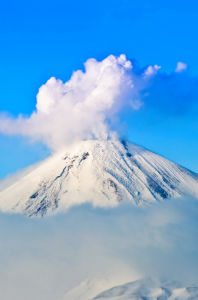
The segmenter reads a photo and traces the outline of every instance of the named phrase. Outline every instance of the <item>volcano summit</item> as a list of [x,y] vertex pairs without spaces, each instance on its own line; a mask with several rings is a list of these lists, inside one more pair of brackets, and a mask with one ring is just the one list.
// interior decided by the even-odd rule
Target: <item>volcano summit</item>
[[100,140],[89,140],[77,143],[58,153],[33,167],[30,171],[25,172],[6,186],[0,192],[0,209],[5,212],[21,213],[28,216],[41,216],[48,215],[65,210],[72,206],[84,203],[90,203],[94,206],[103,207],[113,207],[123,202],[129,202],[137,206],[141,206],[158,201],[162,201],[169,198],[178,198],[182,196],[189,195],[198,198],[198,175],[142,147],[124,141],[114,140],[98,141]]

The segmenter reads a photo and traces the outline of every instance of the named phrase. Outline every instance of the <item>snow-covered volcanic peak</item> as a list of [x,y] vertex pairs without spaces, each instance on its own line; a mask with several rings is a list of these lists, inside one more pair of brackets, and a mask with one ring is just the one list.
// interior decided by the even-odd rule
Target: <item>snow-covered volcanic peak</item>
[[106,207],[113,207],[124,201],[128,201],[135,205],[141,205],[174,197],[179,197],[187,194],[198,198],[198,175],[170,161],[139,146],[129,143],[116,140],[100,141],[94,140],[80,142],[69,147],[60,153],[54,155],[17,178],[17,180],[11,183],[0,192],[0,210],[6,211],[22,213],[29,216],[42,216],[67,209],[72,206],[88,202],[95,206]]
[[[192,300],[198,299],[198,286],[189,286],[187,287],[177,282],[173,281],[164,281],[149,279],[142,279],[127,283],[117,286],[113,287],[98,294],[92,298],[78,298],[77,288],[65,295],[65,299],[75,300],[79,299],[84,300]],[[86,285],[83,287],[88,288]],[[66,297],[69,295],[69,298]],[[88,296],[88,290],[87,293]]]

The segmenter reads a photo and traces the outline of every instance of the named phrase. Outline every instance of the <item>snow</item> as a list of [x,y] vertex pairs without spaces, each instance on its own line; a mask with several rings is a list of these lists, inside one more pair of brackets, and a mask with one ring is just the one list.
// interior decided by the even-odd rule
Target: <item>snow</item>
[[185,300],[198,299],[198,286],[184,286],[180,283],[175,281],[160,280],[148,278],[146,278],[118,285],[97,294],[100,286],[102,291],[106,285],[101,286],[100,284],[104,281],[99,281],[97,285],[97,280],[87,281],[82,282],[80,285],[65,294],[63,300],[75,300],[79,299],[84,300]]
[[84,141],[74,144],[33,167],[10,183],[0,190],[0,210],[6,212],[21,213],[30,216],[39,216],[50,215],[54,213],[64,211],[72,206],[90,202],[93,206],[104,207],[113,207],[118,205],[123,202],[129,202],[135,205],[142,206],[158,201],[162,201],[169,198],[177,198],[186,195],[190,195],[198,198],[198,175],[142,147],[129,143],[115,139],[103,141],[95,140]]
[[89,279],[89,278],[81,282],[77,285],[65,293],[63,300],[80,300],[78,299],[85,300],[92,299],[102,292],[114,287],[114,286],[122,284],[129,281],[129,278],[134,278],[134,280],[138,277],[139,277],[136,273],[132,274],[132,272],[130,272],[123,274],[121,271],[120,273],[116,272],[111,274],[106,273],[102,276],[98,276],[93,279]]

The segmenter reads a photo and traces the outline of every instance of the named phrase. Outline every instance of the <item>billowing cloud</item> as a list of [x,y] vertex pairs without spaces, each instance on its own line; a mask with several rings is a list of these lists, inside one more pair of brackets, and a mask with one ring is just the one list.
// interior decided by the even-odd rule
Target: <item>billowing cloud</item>
[[73,73],[70,80],[64,83],[60,80],[53,77],[48,80],[39,90],[37,97],[36,109],[28,119],[20,116],[16,119],[9,118],[4,116],[0,117],[0,132],[7,134],[18,134],[29,137],[34,140],[39,140],[43,142],[53,149],[59,148],[66,143],[76,140],[94,138],[105,139],[112,134],[109,124],[113,118],[123,107],[127,105],[133,110],[137,110],[142,106],[142,102],[140,98],[140,92],[147,83],[147,77],[149,77],[151,72],[156,72],[158,68],[156,66],[148,68],[146,72],[142,71],[142,74],[137,76],[133,71],[133,67],[130,61],[126,59],[125,54],[118,57],[111,55],[100,62],[94,59],[89,59],[85,64],[85,72],[79,70]]
[[71,143],[77,140],[94,139],[107,139],[115,134],[114,130],[120,122],[119,120],[124,118],[124,112],[137,111],[144,107],[144,112],[153,109],[164,115],[179,114],[186,113],[194,104],[198,102],[198,82],[197,78],[189,76],[188,72],[183,72],[188,66],[182,62],[178,62],[176,70],[171,73],[166,73],[160,70],[161,66],[156,65],[152,66],[151,65],[141,68],[134,62],[128,61],[125,55],[115,56],[111,55],[101,61],[92,58],[86,61],[84,71],[80,70],[74,72],[69,80],[65,83],[61,80],[52,77],[45,84],[41,86],[37,95],[37,101],[35,110],[30,117],[19,116],[15,119],[4,115],[0,115],[0,133],[11,135],[21,135],[29,138],[34,141],[40,141],[47,145],[50,149],[56,150],[62,148],[66,143]]

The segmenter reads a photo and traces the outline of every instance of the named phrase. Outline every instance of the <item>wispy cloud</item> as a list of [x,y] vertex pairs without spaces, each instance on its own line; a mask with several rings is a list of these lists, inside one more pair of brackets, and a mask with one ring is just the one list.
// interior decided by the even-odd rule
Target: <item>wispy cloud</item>
[[175,72],[181,72],[186,70],[188,66],[187,65],[187,64],[183,62],[179,62],[178,61],[177,66],[175,70]]
[[197,111],[198,97],[198,79],[196,76],[192,76],[187,72],[184,64],[178,63],[176,71],[170,73],[160,72],[154,77],[150,86],[146,88],[147,95],[144,100],[146,109],[151,109],[155,110],[159,113],[166,116],[180,116],[185,115],[190,113],[194,113]]

